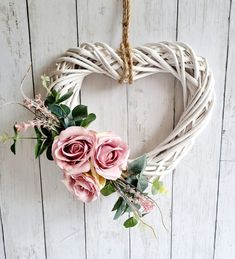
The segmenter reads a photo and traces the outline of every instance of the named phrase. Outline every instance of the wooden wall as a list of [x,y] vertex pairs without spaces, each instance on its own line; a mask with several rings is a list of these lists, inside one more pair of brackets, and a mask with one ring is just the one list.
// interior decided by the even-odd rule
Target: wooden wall
[[[138,259],[148,258],[169,259],[235,259],[235,86],[235,0],[133,0],[132,11],[131,42],[136,46],[146,43],[165,40],[172,41],[178,40],[190,44],[199,55],[206,56],[214,73],[216,82],[216,105],[210,124],[199,137],[190,153],[183,160],[172,174],[164,179],[169,191],[167,195],[156,197],[163,211],[168,230],[164,230],[160,222],[160,217],[157,211],[148,216],[148,220],[156,227],[158,236],[156,240],[148,230],[137,228],[130,231],[123,228],[121,221],[113,221],[111,210],[115,197],[103,198],[91,204],[84,205],[72,197],[61,183],[61,174],[58,168],[44,157],[39,160],[34,159],[33,151],[34,141],[28,141],[17,145],[18,155],[12,156],[7,145],[0,145],[0,259],[30,258],[35,259]],[[54,60],[70,47],[74,47],[83,42],[103,41],[114,47],[118,47],[121,39],[121,0],[49,0],[0,0],[0,105],[8,101],[20,101],[19,84],[28,67],[32,62],[32,73],[28,76],[24,86],[25,91],[29,96],[42,91],[40,76],[52,69]],[[180,111],[181,96],[179,87],[171,76],[159,74],[137,81],[133,86],[123,86],[104,76],[91,76],[85,80],[81,93],[82,103],[88,105],[90,110],[95,112],[98,118],[92,127],[97,130],[113,130],[127,140],[131,148],[131,155],[135,156],[150,150],[164,139],[171,131]],[[6,131],[10,132],[13,123],[28,118],[29,114],[15,106],[0,108],[0,133]]]

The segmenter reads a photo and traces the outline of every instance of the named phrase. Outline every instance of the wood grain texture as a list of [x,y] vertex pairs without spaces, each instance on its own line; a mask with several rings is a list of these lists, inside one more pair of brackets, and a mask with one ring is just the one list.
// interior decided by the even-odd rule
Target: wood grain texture
[[[2,222],[4,227],[4,234],[6,253],[7,258],[45,258],[41,196],[39,172],[38,162],[34,160],[33,148],[34,144],[31,140],[17,143],[17,156],[13,155],[6,146],[0,146],[0,166],[1,182],[0,182]],[[7,1],[3,0],[0,4],[0,34],[1,50],[0,75],[1,103],[8,101],[21,101],[21,95],[19,89],[20,83],[30,64],[30,55],[29,40],[27,20],[27,11],[25,2],[21,3],[18,1]],[[25,110],[13,105],[5,107],[0,110],[0,123],[1,133],[4,131],[13,134],[12,124],[16,121],[27,120],[30,116]],[[30,73],[24,85],[24,90],[28,96],[32,96],[33,90],[32,81]]]
[[[5,248],[4,232],[3,228],[2,215],[1,210],[0,213],[0,258],[5,259],[6,259]],[[1,198],[0,200],[2,200]]]
[[235,161],[235,140],[234,142],[235,136],[235,88],[234,90],[235,80],[234,70],[235,64],[235,43],[234,45],[235,39],[235,4],[233,1],[232,5],[230,21],[229,40],[228,44],[229,48],[228,54],[227,75],[226,82],[225,105],[224,112],[223,135],[222,151],[221,160],[228,160]]
[[218,211],[215,238],[215,259],[225,258],[226,259],[233,258],[235,254],[235,242],[234,244],[235,236],[234,230],[235,222],[234,218],[235,212],[234,204],[235,198],[234,188],[235,184],[235,177],[234,173],[235,169],[235,157],[234,155],[235,145],[234,141],[235,133],[234,127],[235,123],[234,110],[235,112],[235,93],[234,89],[235,77],[234,72],[235,60],[235,48],[234,44],[235,36],[235,7],[234,2],[232,2],[230,18],[228,49],[228,57],[227,68],[226,83],[225,102],[223,122],[221,159],[222,159],[220,166],[220,178],[218,194]]
[[[10,153],[8,144],[0,146],[0,259],[28,258],[33,259],[102,259],[141,259],[145,258],[172,259],[232,259],[235,253],[234,218],[234,188],[235,180],[234,173],[235,103],[234,76],[235,44],[235,1],[225,0],[145,0],[132,0],[132,17],[130,34],[131,44],[137,46],[144,43],[178,39],[191,45],[197,54],[207,57],[215,76],[217,101],[213,116],[209,125],[197,140],[192,150],[178,166],[172,180],[171,175],[165,177],[164,181],[169,191],[168,195],[155,197],[162,210],[168,229],[168,233],[162,228],[158,210],[146,217],[146,221],[156,227],[158,237],[155,239],[150,231],[142,227],[129,231],[121,227],[124,219],[113,222],[111,210],[117,197],[113,195],[85,206],[71,196],[61,182],[62,174],[53,162],[49,162],[43,157],[38,164],[33,155],[34,141],[18,143],[16,157]],[[0,105],[8,100],[20,101],[19,84],[32,59],[33,67],[33,77],[29,74],[24,85],[24,90],[28,96],[33,96],[33,82],[36,93],[43,92],[40,80],[42,74],[51,70],[57,57],[70,47],[75,47],[78,43],[99,41],[107,43],[117,49],[121,40],[121,23],[122,1],[99,0],[52,0],[28,1],[0,0]],[[168,135],[181,112],[181,90],[179,85],[174,89],[174,79],[168,75],[159,74],[138,81],[130,86],[121,85],[104,76],[92,75],[85,79],[81,94],[82,103],[88,105],[90,112],[96,112],[97,120],[90,128],[100,131],[112,130],[129,142],[132,158],[152,149]],[[0,134],[4,131],[12,133],[12,126],[15,121],[26,120],[31,116],[15,106],[0,109]]]
[[[166,138],[172,130],[173,126],[174,110],[174,78],[169,75],[157,74],[140,80],[128,87],[128,121],[129,143],[131,150],[131,156],[135,157],[149,151]],[[176,1],[152,1],[132,1],[132,24],[130,32],[132,44],[136,46],[152,42],[156,42],[166,40],[176,41],[176,26],[177,10]],[[131,231],[131,258],[135,259],[148,258],[170,258],[171,228],[171,174],[165,178],[164,183],[169,191],[167,195],[159,195],[156,199],[164,215],[164,220],[169,232],[164,229],[160,219],[160,214],[157,209],[152,213],[143,219],[155,228],[157,235],[157,239],[148,228],[141,226]],[[164,16],[160,15],[164,12]]]
[[175,173],[174,182],[173,210],[172,241],[172,258],[201,258],[213,258],[213,253],[214,233],[216,213],[217,187],[220,153],[221,134],[224,84],[226,62],[227,44],[228,21],[229,9],[230,5],[229,1],[190,1],[180,0],[179,4],[178,29],[178,40],[190,44],[196,52],[203,56],[206,56],[215,76],[217,101],[212,118],[209,125],[197,140],[192,150],[178,166]]
[[227,161],[222,161],[221,164],[220,188],[219,193],[219,201],[218,208],[217,227],[215,248],[215,259],[229,259],[234,257],[235,251],[235,246],[234,242],[235,238],[234,228],[235,224],[235,206],[234,208],[235,194],[234,190],[235,182],[234,172],[235,168],[235,162]]
[[[129,257],[129,241],[128,230],[122,229],[122,221],[113,221],[113,214],[111,210],[117,197],[114,194],[112,197],[102,198],[94,203],[86,205],[87,254],[87,259],[93,259],[110,258],[117,259],[121,258],[126,259]],[[98,131],[113,131],[125,139],[127,138],[127,110],[126,87],[119,84],[104,76],[97,75],[93,75],[85,79],[81,92],[81,98],[82,104],[86,104],[91,112],[95,112],[97,116],[97,121],[90,127]],[[78,6],[79,43],[86,42],[102,41],[107,43],[114,47],[118,47],[121,36],[121,28],[120,24],[121,14],[121,2],[105,0],[99,1],[79,0]],[[99,20],[99,26],[95,23]],[[105,213],[100,213],[102,211]]]
[[[49,162],[44,156],[41,160],[41,167],[43,198],[45,225],[46,247],[48,259],[61,258],[81,258],[85,258],[85,240],[83,204],[74,198],[67,190],[61,181],[62,177],[62,173],[58,167],[53,162]],[[31,38],[32,56],[33,60],[34,78],[37,93],[43,92],[40,76],[55,67],[55,59],[70,47],[77,47],[76,5],[75,1],[60,1],[56,0],[50,1],[33,1],[29,0],[29,15]]]

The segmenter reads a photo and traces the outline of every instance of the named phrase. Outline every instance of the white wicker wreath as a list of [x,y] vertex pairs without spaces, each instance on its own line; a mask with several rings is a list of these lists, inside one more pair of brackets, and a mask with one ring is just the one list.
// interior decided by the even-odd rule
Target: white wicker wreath
[[[188,46],[182,43],[160,42],[162,43],[155,43],[132,49],[133,61],[133,81],[159,72],[170,73],[181,82],[183,93],[183,104],[184,110],[176,126],[167,138],[155,148],[147,154],[147,166],[144,174],[151,176],[162,176],[171,171],[182,158],[190,149],[196,137],[209,119],[214,102],[214,81],[212,73],[205,58],[196,56],[193,50]],[[76,106],[79,101],[79,92],[84,78],[93,73],[104,74],[116,80],[120,79],[123,72],[123,62],[118,51],[113,50],[111,47],[104,43],[97,43],[93,44],[85,43],[77,48],[71,48],[61,57],[57,61],[57,68],[52,74],[53,81],[51,87],[63,94],[72,88],[74,95],[65,103],[71,107]]]

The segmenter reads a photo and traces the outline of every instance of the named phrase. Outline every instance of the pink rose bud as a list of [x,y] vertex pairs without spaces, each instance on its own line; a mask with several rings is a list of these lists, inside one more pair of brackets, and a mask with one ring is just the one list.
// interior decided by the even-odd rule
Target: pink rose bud
[[73,175],[67,174],[65,171],[63,182],[71,193],[72,193],[79,199],[84,202],[90,202],[95,200],[99,197],[100,193],[100,191],[96,181],[92,176],[88,173]]
[[93,147],[96,141],[96,137],[94,132],[88,130],[82,127],[73,126],[68,128],[61,132],[59,136],[55,138],[52,148],[52,155],[57,165],[68,173],[72,174],[76,174],[90,171],[90,164],[89,159],[92,157]]
[[107,179],[115,180],[121,176],[122,170],[126,170],[127,161],[129,154],[129,150],[127,144],[121,140],[120,136],[117,136],[110,132],[103,133],[97,134],[97,143],[94,149],[93,160],[95,171],[100,175]]

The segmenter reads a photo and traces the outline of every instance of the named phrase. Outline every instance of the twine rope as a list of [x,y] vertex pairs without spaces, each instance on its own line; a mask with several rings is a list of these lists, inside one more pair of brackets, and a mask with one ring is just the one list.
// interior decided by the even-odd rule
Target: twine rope
[[130,4],[131,0],[123,0],[123,8],[122,27],[122,41],[120,45],[120,50],[123,62],[123,73],[119,81],[121,83],[125,82],[127,80],[129,84],[132,84],[133,80],[133,72],[132,65],[133,63],[132,52],[129,41],[129,37],[130,17],[131,14],[130,9]]

